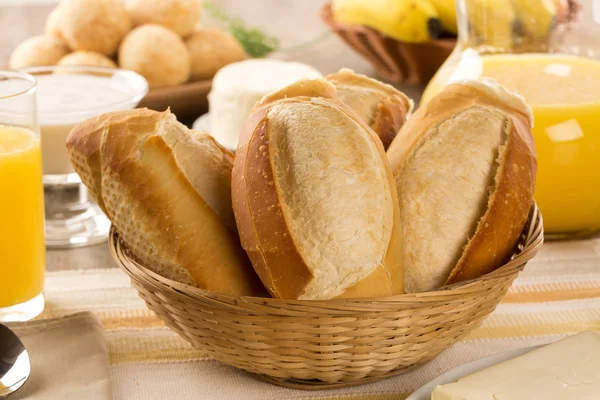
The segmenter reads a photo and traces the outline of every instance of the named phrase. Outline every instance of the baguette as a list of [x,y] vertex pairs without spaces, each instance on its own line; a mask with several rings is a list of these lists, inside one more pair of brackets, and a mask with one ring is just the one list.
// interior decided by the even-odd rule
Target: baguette
[[440,94],[418,110],[404,126],[388,150],[387,154],[394,172],[400,207],[403,235],[403,263],[405,270],[405,290],[411,292],[433,290],[441,286],[479,277],[492,271],[507,262],[514,252],[532,204],[536,172],[536,160],[532,129],[533,119],[531,111],[521,98],[508,92],[492,79],[459,83],[448,86]]
[[288,299],[320,299],[389,296],[402,293],[404,285],[400,260],[402,244],[397,201],[393,177],[381,143],[374,132],[354,112],[335,97],[336,88],[325,80],[304,80],[262,98],[242,129],[232,174],[233,206],[242,244],[262,281],[273,296]]
[[352,70],[345,68],[335,73],[329,75],[325,78],[335,85],[337,92],[337,97],[348,106],[373,129],[383,143],[384,149],[387,149],[393,140],[411,112],[413,107],[413,102],[403,93],[392,86],[360,74],[355,74]]
[[214,141],[209,135],[197,132],[191,132],[168,111],[161,113],[144,109],[115,112],[89,119],[74,127],[67,140],[67,147],[74,166],[90,193],[114,225],[136,259],[164,277],[212,291],[241,295],[261,296],[265,292],[239,243],[231,203],[231,170],[234,156]]

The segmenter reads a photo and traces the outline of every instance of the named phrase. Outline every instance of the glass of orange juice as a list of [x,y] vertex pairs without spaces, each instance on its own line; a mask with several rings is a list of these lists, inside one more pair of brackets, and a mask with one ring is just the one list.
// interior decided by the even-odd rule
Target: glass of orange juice
[[546,239],[572,238],[590,234],[600,230],[600,0],[580,0],[573,2],[554,0],[457,0],[459,37],[456,49],[429,84],[423,95],[422,102],[428,101],[446,85],[458,80],[491,77],[509,89],[522,95],[532,108],[535,121],[533,132],[536,142],[538,170],[535,197],[543,216]]
[[29,320],[43,311],[44,301],[42,293],[45,267],[44,216],[41,151],[36,108],[36,81],[30,74],[0,71],[0,322]]

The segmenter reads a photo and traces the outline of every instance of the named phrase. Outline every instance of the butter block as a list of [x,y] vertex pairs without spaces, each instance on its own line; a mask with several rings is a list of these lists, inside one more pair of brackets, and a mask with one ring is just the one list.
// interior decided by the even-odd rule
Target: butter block
[[534,399],[555,400],[600,400],[600,333],[586,331],[532,351],[519,357],[498,364],[460,379],[454,383],[436,386],[430,400],[530,400]]

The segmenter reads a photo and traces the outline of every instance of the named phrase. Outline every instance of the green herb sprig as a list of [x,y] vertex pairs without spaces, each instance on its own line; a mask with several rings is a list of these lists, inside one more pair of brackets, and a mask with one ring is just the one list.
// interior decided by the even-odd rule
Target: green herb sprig
[[218,6],[211,0],[205,0],[204,5],[205,9],[210,13],[212,17],[225,23],[232,34],[240,43],[247,54],[254,58],[262,58],[275,51],[280,50],[280,45],[278,39],[269,35],[257,28],[246,26],[240,18],[231,18],[225,13],[223,9]]

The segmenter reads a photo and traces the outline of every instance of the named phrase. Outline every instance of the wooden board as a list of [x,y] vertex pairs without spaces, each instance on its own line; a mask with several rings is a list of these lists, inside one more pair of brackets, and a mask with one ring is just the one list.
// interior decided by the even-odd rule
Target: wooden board
[[141,101],[138,107],[146,107],[158,111],[163,111],[170,107],[171,111],[182,121],[193,119],[207,112],[208,110],[208,101],[207,96],[211,88],[212,80],[206,80],[175,86],[156,89],[151,89],[145,97]]

